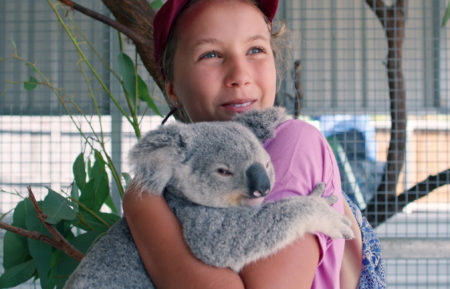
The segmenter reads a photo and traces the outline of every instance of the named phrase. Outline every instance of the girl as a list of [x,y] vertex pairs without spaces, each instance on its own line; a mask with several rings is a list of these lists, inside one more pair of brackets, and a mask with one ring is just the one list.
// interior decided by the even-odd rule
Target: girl
[[[276,91],[276,73],[274,41],[271,25],[279,0],[168,0],[154,17],[154,39],[155,59],[160,65],[166,82],[165,91],[175,108],[183,108],[194,122],[205,121],[230,120],[235,114],[252,109],[263,109],[273,105]],[[359,237],[347,242],[343,240],[333,240],[321,234],[308,235],[268,258],[260,260],[247,266],[238,274],[226,268],[216,268],[203,264],[193,256],[183,239],[179,223],[168,207],[163,198],[151,193],[140,195],[135,185],[131,185],[123,200],[124,213],[146,269],[158,289],[171,288],[253,288],[257,289],[272,288],[357,288],[362,265],[362,243]],[[333,206],[352,220],[356,236],[362,236],[356,221],[342,194],[338,168],[333,155],[326,141],[318,131],[304,122],[293,120],[284,123],[278,127],[274,138],[266,142],[265,146],[273,161],[277,180],[268,200],[277,200],[288,196],[308,194],[318,182],[327,182],[326,195],[335,194],[341,200]],[[158,223],[145,220],[158,219]]]

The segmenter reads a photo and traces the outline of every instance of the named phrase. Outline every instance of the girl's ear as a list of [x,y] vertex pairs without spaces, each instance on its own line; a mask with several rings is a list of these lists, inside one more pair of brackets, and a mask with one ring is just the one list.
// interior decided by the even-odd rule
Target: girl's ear
[[170,101],[172,106],[176,106],[180,103],[175,91],[174,87],[173,82],[166,82],[165,85],[165,90],[166,94],[168,97]]

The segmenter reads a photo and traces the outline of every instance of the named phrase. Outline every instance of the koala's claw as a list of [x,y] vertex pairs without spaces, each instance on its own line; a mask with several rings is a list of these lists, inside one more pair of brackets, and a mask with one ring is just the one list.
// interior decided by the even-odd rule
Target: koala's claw
[[334,239],[339,239],[343,238],[348,240],[354,238],[354,233],[351,226],[351,221],[345,216],[341,214],[331,207],[333,205],[338,202],[339,198],[334,195],[328,196],[324,196],[326,185],[325,183],[317,183],[310,195],[310,197],[314,198],[318,203],[321,208],[316,214],[320,214],[319,218],[324,218],[323,226],[318,230]]
[[321,197],[325,191],[326,185],[326,184],[322,182],[317,184],[316,184],[313,190],[310,195],[313,196]]
[[333,195],[329,196],[323,196],[324,192],[325,192],[326,184],[322,182],[317,184],[316,184],[313,190],[310,195],[316,197],[320,197],[324,199],[330,206],[335,204],[339,200],[338,197]]

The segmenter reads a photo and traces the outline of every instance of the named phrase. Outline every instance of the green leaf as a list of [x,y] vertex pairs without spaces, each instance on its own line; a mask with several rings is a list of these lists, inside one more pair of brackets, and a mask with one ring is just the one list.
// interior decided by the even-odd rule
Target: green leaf
[[[93,216],[92,213],[82,209],[80,209],[79,215],[83,222],[74,223],[74,226],[87,231],[96,231],[100,233],[106,232],[112,225],[118,221],[121,217],[115,214],[99,212],[95,212],[97,217]],[[102,221],[97,218],[98,216]]]
[[[50,263],[52,254],[52,247],[48,244],[38,240],[31,239],[27,239],[29,252],[33,259],[35,263],[41,283],[42,288],[46,288],[46,284],[50,267]],[[38,232],[44,235],[49,235],[48,231],[42,223],[38,218],[34,209],[30,201],[27,199],[25,203],[26,215],[26,226],[28,230]],[[38,206],[42,206],[42,202],[38,202]]]
[[28,90],[29,91],[30,91],[36,88],[38,84],[38,80],[32,76],[30,76],[29,80],[25,82],[24,83],[24,89]]
[[[72,185],[71,192],[70,194],[73,199],[78,201],[79,199],[79,190],[77,184],[74,182]],[[76,210],[78,209],[78,204],[77,202],[73,202],[73,205]]]
[[22,228],[26,228],[26,212],[25,207],[26,199],[17,204],[14,211],[13,216],[13,220],[12,225],[15,226]]
[[132,59],[126,54],[122,52],[121,52],[118,57],[119,72],[122,77],[123,87],[123,88],[128,96],[131,97],[133,103],[135,103],[136,91],[136,85],[135,68]]
[[79,201],[85,205],[90,209],[94,211],[99,211],[108,196],[110,192],[109,187],[109,182],[108,175],[105,168],[106,165],[99,151],[95,151],[95,161],[91,169],[90,179],[85,188],[82,192]]
[[[78,266],[79,262],[68,256],[60,251],[55,251],[52,262],[53,265],[51,270],[50,277],[57,287],[58,288],[62,288],[70,275],[75,269]],[[70,243],[79,250],[85,254],[92,246],[102,233],[97,231],[90,231],[77,236],[69,241]]]
[[85,254],[89,251],[88,250],[92,247],[99,237],[103,235],[103,232],[95,231],[90,231],[85,233],[84,233],[75,237],[71,242],[72,245]]
[[54,267],[53,265],[49,274],[49,283],[52,282],[56,285],[56,288],[63,288],[66,282],[70,275],[75,269],[78,266],[79,262],[63,253],[60,251],[55,251],[54,256]]
[[0,278],[0,288],[7,288],[14,287],[29,280],[34,274],[36,270],[36,266],[34,260],[30,260],[23,263],[10,268],[5,271]]
[[80,153],[73,164],[73,172],[75,180],[75,182],[82,192],[86,185],[86,171],[85,169],[86,165],[85,165],[83,153]]
[[105,198],[105,203],[112,211],[114,213],[118,214],[118,211],[115,205],[113,200],[112,199],[111,195],[108,195],[106,199]]
[[444,15],[443,20],[441,25],[443,26],[441,27],[445,26],[448,21],[448,20],[450,17],[450,2],[447,7]]
[[124,172],[121,174],[123,178],[125,181],[125,187],[128,187],[130,184],[132,180],[131,176],[129,176],[131,175],[125,172]]
[[[26,238],[22,236],[10,232],[6,232],[4,236],[3,244],[3,265],[6,270],[20,264],[31,258],[29,254],[28,249]],[[17,204],[14,210],[13,217],[12,225],[18,227],[26,229],[26,216],[25,199]]]
[[151,6],[153,10],[157,10],[161,8],[164,3],[162,0],[155,0],[151,2],[150,5]]
[[52,247],[48,244],[41,241],[32,239],[28,239],[28,246],[32,257],[35,262],[40,280],[41,286],[42,288],[46,288],[46,285],[50,268],[50,264],[52,255]]
[[72,220],[76,218],[76,211],[72,208],[71,203],[64,197],[49,188],[48,189],[48,193],[44,200],[42,204],[42,208],[43,212],[47,215],[47,222],[51,224],[56,224],[62,220]]
[[92,165],[93,167],[91,159],[89,157],[87,164],[87,175],[90,180],[92,177]]
[[147,85],[142,78],[138,75],[138,93],[139,99],[147,103],[148,107],[150,107],[154,112],[160,116],[162,116],[162,115],[159,110],[155,104],[153,100],[150,96],[149,91]]
[[37,73],[39,72],[35,65],[31,63],[26,63],[27,66],[31,69],[32,69],[33,72]]
[[27,239],[24,237],[8,231],[5,233],[3,241],[3,266],[5,269],[9,269],[26,261],[32,258],[29,254],[27,243]]

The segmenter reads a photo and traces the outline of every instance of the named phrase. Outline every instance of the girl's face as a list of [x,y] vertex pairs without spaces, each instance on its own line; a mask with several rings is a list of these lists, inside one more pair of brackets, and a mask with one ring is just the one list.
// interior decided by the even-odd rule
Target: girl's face
[[237,113],[243,112],[251,109],[263,109],[273,105],[276,91],[276,72],[274,58],[270,42],[271,36],[262,13],[255,7],[248,3],[238,0],[210,0],[196,2],[181,15],[176,27],[177,46],[174,57],[174,68],[173,81],[166,83],[166,91],[171,100],[182,105],[194,122],[200,121],[229,120]]

